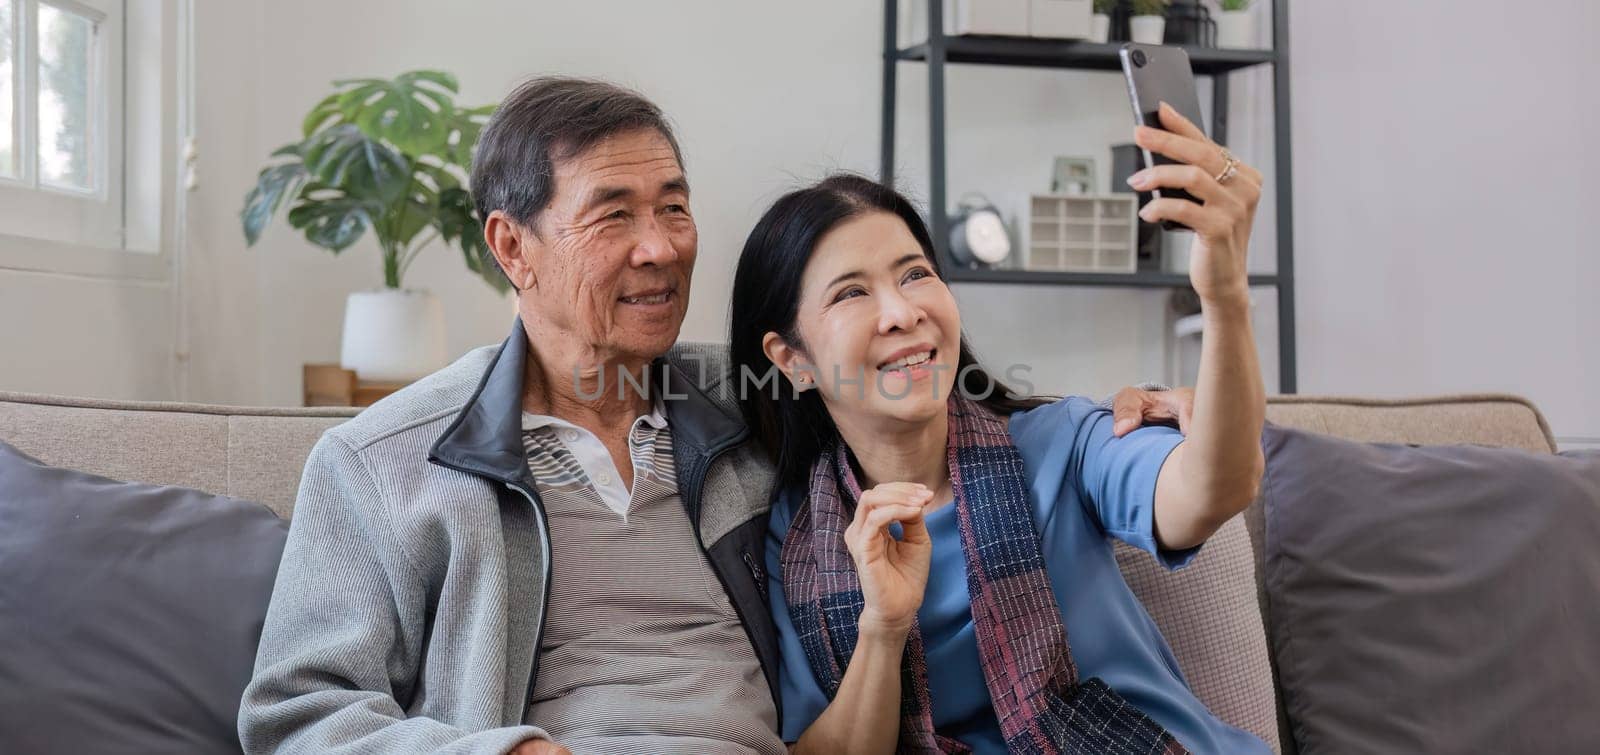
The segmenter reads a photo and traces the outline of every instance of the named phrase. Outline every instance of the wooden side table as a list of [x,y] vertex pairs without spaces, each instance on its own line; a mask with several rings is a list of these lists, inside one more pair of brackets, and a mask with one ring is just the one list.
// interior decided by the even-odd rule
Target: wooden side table
[[407,382],[365,381],[359,379],[354,371],[342,368],[339,364],[303,364],[303,402],[306,407],[325,406],[345,406],[366,407],[406,386]]

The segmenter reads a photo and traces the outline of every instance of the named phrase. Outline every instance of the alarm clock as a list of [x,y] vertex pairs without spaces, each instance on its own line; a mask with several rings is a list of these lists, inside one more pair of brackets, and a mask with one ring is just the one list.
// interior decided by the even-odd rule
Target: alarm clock
[[997,265],[1011,254],[1011,245],[1008,231],[998,209],[984,197],[977,196],[970,199],[964,198],[951,217],[949,247],[953,260],[958,264],[969,267]]

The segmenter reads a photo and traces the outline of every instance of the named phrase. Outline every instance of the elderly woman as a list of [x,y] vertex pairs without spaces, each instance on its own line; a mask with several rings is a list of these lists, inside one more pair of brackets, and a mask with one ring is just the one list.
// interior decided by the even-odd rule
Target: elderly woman
[[779,466],[780,488],[772,510],[768,552],[771,608],[782,646],[783,735],[799,751],[838,752],[1261,752],[1263,742],[1218,720],[1192,695],[1159,631],[1120,577],[1110,538],[1144,549],[1172,569],[1184,564],[1219,526],[1250,503],[1260,481],[1264,397],[1249,318],[1245,254],[1262,175],[1235,159],[1170,108],[1162,108],[1164,130],[1138,129],[1137,143],[1185,164],[1153,167],[1132,177],[1135,188],[1183,188],[1199,200],[1157,198],[1140,213],[1146,221],[1176,220],[1197,231],[1189,277],[1202,302],[1206,335],[1188,434],[1152,427],[1117,437],[1110,412],[1081,397],[1050,401],[1015,396],[979,366],[961,335],[960,312],[940,274],[927,229],[904,197],[864,178],[839,175],[781,198],[761,219],[744,248],[735,280],[730,342],[735,363],[757,375],[776,367],[793,390],[745,393],[741,409]]

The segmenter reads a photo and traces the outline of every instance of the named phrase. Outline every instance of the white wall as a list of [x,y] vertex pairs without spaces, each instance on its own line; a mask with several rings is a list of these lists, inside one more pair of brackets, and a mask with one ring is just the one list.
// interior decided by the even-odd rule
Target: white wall
[[133,281],[0,268],[0,390],[133,399],[163,399],[171,397],[171,296],[166,282]]
[[1600,298],[1600,243],[1596,243],[1595,212],[1600,205],[1600,153],[1592,133],[1600,118],[1600,55],[1593,41],[1600,32],[1600,5],[1589,0],[1547,0],[1537,3],[1346,0],[1293,4],[1296,221],[1301,391],[1384,395],[1487,390],[1527,394],[1547,413],[1557,436],[1600,438]]

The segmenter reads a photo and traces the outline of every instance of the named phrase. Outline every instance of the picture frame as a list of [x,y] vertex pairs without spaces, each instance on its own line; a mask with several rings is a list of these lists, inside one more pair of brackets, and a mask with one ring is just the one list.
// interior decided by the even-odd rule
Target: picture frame
[[1050,193],[1061,195],[1080,196],[1092,194],[1095,181],[1095,160],[1091,157],[1057,156],[1054,160]]

